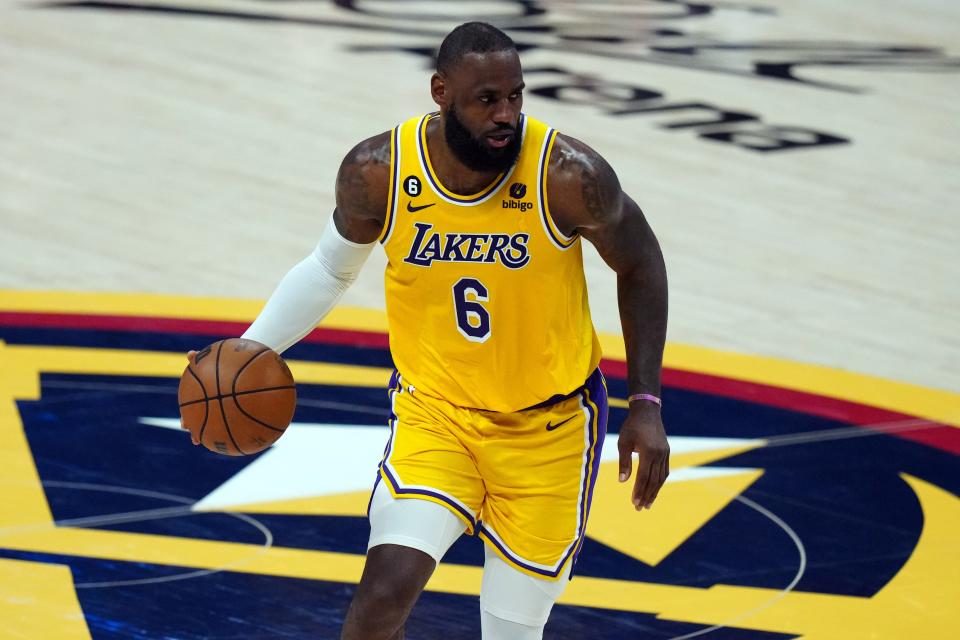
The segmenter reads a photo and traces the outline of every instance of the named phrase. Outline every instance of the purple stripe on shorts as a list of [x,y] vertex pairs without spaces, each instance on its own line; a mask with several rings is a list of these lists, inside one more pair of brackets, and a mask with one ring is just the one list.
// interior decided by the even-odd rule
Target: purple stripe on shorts
[[[597,478],[599,474],[601,453],[607,429],[608,415],[608,403],[606,387],[602,374],[598,368],[585,385],[584,392],[585,403],[589,408],[591,400],[597,409],[596,431],[590,434],[593,440],[591,444],[592,468],[589,477],[589,485],[586,492],[586,507],[583,522],[583,529],[580,533],[580,540],[576,546],[573,564],[575,566],[582,546]],[[572,578],[573,572],[573,566],[570,573]]]
[[[386,478],[396,495],[420,495],[433,497],[448,505],[467,520],[472,528],[476,528],[476,521],[472,514],[459,504],[439,492],[426,489],[417,489],[401,487],[397,479],[391,472],[387,463],[392,452],[392,444],[397,426],[398,418],[393,410],[393,401],[396,394],[402,392],[402,376],[395,369],[390,380],[390,388],[391,410],[389,424],[391,431],[379,469],[377,480],[374,484],[374,491],[381,475]],[[371,502],[373,497],[371,492]]]
[[527,570],[537,574],[549,577],[557,577],[564,563],[562,561],[556,570],[548,570],[533,566],[513,554],[500,543],[494,536],[491,531],[481,524],[479,529],[492,544],[504,555],[517,565]]
[[581,521],[578,525],[577,539],[573,542],[554,570],[549,570],[534,566],[517,557],[507,549],[493,536],[491,531],[481,524],[479,529],[492,544],[515,564],[533,573],[553,578],[559,575],[569,558],[573,555],[570,578],[573,574],[573,566],[576,562],[583,544],[592,497],[600,467],[600,455],[606,432],[608,408],[606,389],[601,372],[598,368],[588,379],[581,390],[584,405],[588,412],[589,433],[588,438],[588,454],[585,464],[584,480],[580,495],[582,514]]
[[379,483],[380,477],[380,471],[389,456],[391,445],[393,438],[393,433],[397,417],[393,410],[393,399],[395,394],[401,390],[399,372],[395,369],[391,376],[388,386],[388,396],[390,400],[390,412],[388,420],[388,425],[390,429],[390,435],[385,446],[383,455],[377,469],[375,480],[369,497],[367,508],[367,515],[369,518],[370,508],[372,504],[373,496]]
[[436,491],[425,489],[420,489],[402,488],[385,463],[382,467],[382,474],[392,486],[394,493],[401,495],[420,495],[433,497],[441,501],[462,515],[470,524],[472,529],[476,527],[476,521],[471,513],[448,497]]

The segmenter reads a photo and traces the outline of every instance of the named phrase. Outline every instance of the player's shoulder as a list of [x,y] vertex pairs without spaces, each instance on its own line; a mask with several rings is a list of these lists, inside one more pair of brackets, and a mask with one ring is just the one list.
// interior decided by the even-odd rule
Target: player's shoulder
[[391,131],[384,132],[367,138],[359,142],[344,156],[341,166],[352,169],[374,170],[378,167],[386,167],[388,171],[391,159]]
[[596,179],[616,179],[616,174],[604,157],[586,143],[572,136],[558,133],[554,142],[549,160],[548,171],[548,180],[559,184],[574,183],[579,184],[584,175],[590,176]]
[[565,217],[566,209],[570,209],[574,215],[584,211],[593,215],[601,212],[594,209],[606,209],[608,204],[618,199],[621,189],[616,173],[603,156],[583,141],[565,134],[558,134],[552,148],[548,164],[547,183],[548,198],[555,217]]
[[390,143],[391,132],[388,131],[359,141],[343,158],[336,179],[336,202],[341,219],[346,218],[365,220],[381,220],[385,218],[389,194],[391,154]]

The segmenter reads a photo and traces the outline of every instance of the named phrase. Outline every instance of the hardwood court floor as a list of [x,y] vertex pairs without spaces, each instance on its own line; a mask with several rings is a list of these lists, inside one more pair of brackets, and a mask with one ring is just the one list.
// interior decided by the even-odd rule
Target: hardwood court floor
[[[356,141],[430,108],[428,52],[454,24],[489,16],[524,46],[527,112],[594,146],[609,160],[658,233],[667,259],[671,288],[667,426],[691,474],[671,483],[675,504],[694,504],[638,526],[615,509],[597,517],[582,572],[547,637],[585,637],[602,622],[608,637],[819,638],[904,637],[901,621],[925,621],[930,639],[958,624],[947,586],[959,584],[956,427],[960,422],[960,222],[957,6],[944,0],[792,3],[576,2],[266,2],[259,0],[45,2],[0,0],[0,357],[3,362],[2,483],[13,498],[0,511],[0,610],[8,637],[332,637],[359,565],[365,524],[357,505],[369,477],[295,491],[298,481],[273,482],[265,506],[229,497],[231,478],[249,491],[251,472],[270,462],[205,458],[168,428],[180,351],[241,330],[284,272],[310,250],[333,209],[333,179],[341,157]],[[376,252],[343,303],[356,309],[292,353],[303,383],[302,435],[283,440],[313,452],[345,439],[351,451],[368,451],[383,425],[379,374],[389,365],[381,334],[383,256]],[[476,545],[464,540],[413,622],[411,637],[475,638]],[[595,322],[605,335],[619,332],[614,277],[590,249],[585,259]],[[170,575],[218,569],[257,554],[264,558],[241,570],[170,581]],[[833,440],[864,423],[903,433]],[[230,602],[238,594],[262,599],[261,607],[240,615]],[[621,393],[616,338],[608,350],[612,389]],[[343,383],[344,365],[368,367]],[[172,508],[188,513],[159,519],[154,510]],[[38,609],[15,608],[32,597]],[[217,513],[194,514],[205,503]]]
[[[524,55],[529,87],[525,110],[594,145],[609,159],[660,235],[668,261],[672,298],[670,340],[811,362],[947,389],[960,389],[958,222],[957,65],[956,6],[927,0],[922,2],[753,4],[712,6],[710,14],[670,20],[643,16],[683,14],[682,2],[603,3],[594,16],[568,2],[544,3],[548,13],[525,19],[555,30],[516,37],[535,46]],[[426,90],[429,76],[424,57],[395,49],[433,46],[455,20],[428,20],[434,5],[398,4],[406,18],[380,17],[323,3],[203,2],[204,15],[150,11],[180,5],[174,0],[151,2],[136,10],[110,11],[110,3],[55,4],[0,2],[0,115],[2,119],[0,285],[15,288],[154,292],[265,298],[284,271],[309,250],[332,211],[332,183],[339,160],[356,141],[433,107]],[[709,107],[747,114],[767,125],[803,127],[850,139],[850,143],[763,154],[701,137],[711,129],[681,125],[718,119]],[[613,278],[595,256],[588,257],[593,307],[601,330],[618,331]],[[381,258],[377,255],[345,302],[382,309]],[[594,23],[585,33],[632,35],[637,41],[617,44],[559,39],[561,25],[571,17]],[[790,63],[799,83],[750,72],[762,63]],[[492,2],[493,15],[517,14],[514,2]],[[240,19],[247,14],[291,17],[288,23]],[[638,101],[637,87],[663,94],[659,100]],[[682,104],[706,107],[643,112],[638,109]],[[441,10],[468,19],[470,3]],[[376,3],[356,2],[359,11],[388,10]],[[702,44],[691,53],[671,52],[683,44]],[[649,30],[669,28],[682,35],[651,35]],[[761,128],[749,123],[723,130]]]

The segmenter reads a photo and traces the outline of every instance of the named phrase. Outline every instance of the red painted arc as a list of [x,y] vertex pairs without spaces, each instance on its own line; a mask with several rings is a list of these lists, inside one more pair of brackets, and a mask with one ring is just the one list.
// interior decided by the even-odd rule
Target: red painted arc
[[[677,369],[666,368],[663,372],[663,386],[721,396],[786,409],[869,428],[875,425],[913,419],[917,417],[864,404],[753,382]],[[219,336],[239,336],[249,324],[240,322],[133,316],[42,313],[24,312],[0,312],[0,326],[10,326],[36,328],[89,329],[135,332],[141,331]],[[340,344],[372,348],[389,348],[388,335],[379,332],[325,328],[317,328],[301,341],[308,343]],[[931,422],[928,428],[892,434],[925,445],[960,455],[960,430],[947,425]],[[622,361],[605,359],[601,365],[606,376],[622,378],[626,377],[626,364]]]

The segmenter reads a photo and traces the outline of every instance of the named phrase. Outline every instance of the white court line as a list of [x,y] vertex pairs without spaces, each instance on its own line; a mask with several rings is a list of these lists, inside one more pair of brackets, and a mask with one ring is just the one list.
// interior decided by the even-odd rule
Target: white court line
[[903,420],[881,423],[854,425],[839,428],[791,434],[766,438],[766,447],[786,446],[816,442],[901,433],[941,427],[941,423],[919,418],[912,418]]
[[715,631],[732,626],[745,620],[770,607],[783,598],[796,587],[805,572],[807,564],[807,555],[801,539],[791,527],[777,515],[755,502],[742,496],[737,496],[735,499],[760,513],[775,523],[790,537],[797,549],[799,556],[799,563],[797,572],[792,581],[777,594],[768,600],[755,608],[740,614],[722,623],[680,636],[673,637],[669,640],[687,640],[691,638],[702,636]]
[[[53,481],[42,481],[43,487],[61,488],[133,495],[161,499],[179,503],[184,506],[103,515],[54,522],[57,526],[81,523],[87,526],[94,526],[98,524],[113,524],[121,522],[147,521],[179,515],[197,515],[191,509],[196,500],[177,495],[103,484]],[[264,536],[264,542],[257,552],[246,558],[215,568],[192,571],[159,577],[127,580],[95,582],[82,582],[73,584],[76,589],[103,588],[161,583],[201,577],[234,569],[241,566],[262,555],[273,546],[274,538],[271,530],[262,523],[249,515],[240,513],[207,511],[203,513],[218,513],[244,521],[260,531]],[[16,527],[0,530],[0,535],[34,529],[46,529],[49,525],[28,525],[24,527]]]

